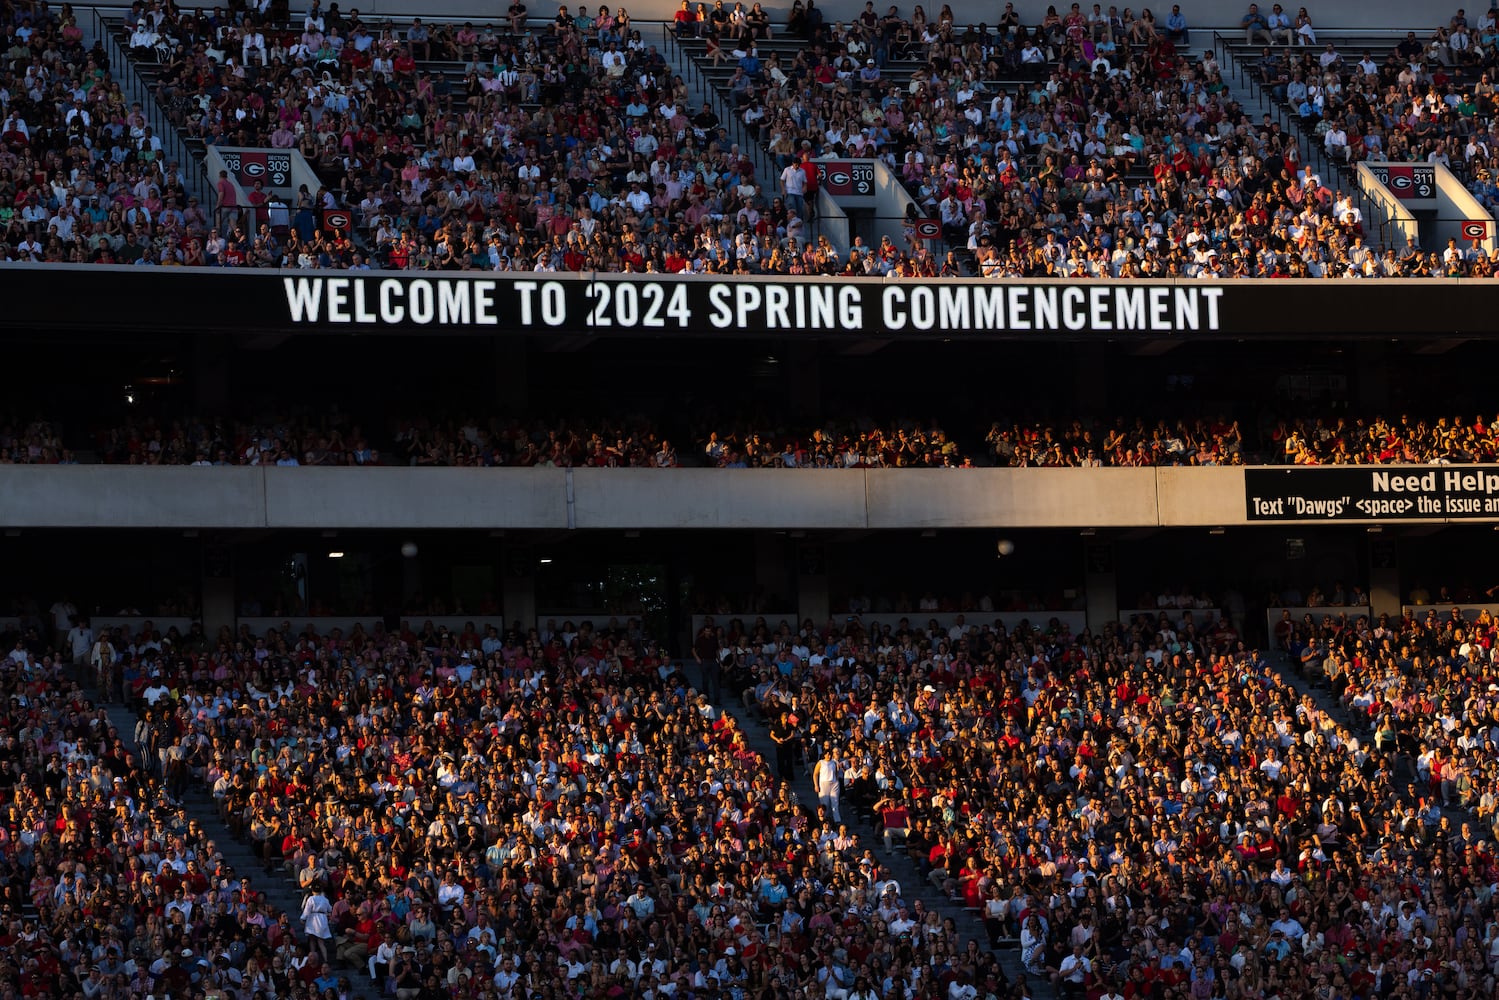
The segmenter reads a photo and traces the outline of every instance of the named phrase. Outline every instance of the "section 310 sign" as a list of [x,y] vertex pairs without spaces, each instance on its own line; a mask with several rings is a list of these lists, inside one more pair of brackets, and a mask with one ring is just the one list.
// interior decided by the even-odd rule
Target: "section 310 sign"
[[1340,520],[1347,521],[1499,519],[1499,466],[1352,466],[1282,469],[1245,469],[1246,515],[1248,521],[1299,521]]

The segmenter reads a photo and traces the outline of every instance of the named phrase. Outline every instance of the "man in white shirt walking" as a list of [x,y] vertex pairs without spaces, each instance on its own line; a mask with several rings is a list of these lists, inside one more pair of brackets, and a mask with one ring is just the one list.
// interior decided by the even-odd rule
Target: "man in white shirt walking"
[[813,769],[812,779],[815,792],[821,805],[827,808],[834,822],[841,822],[840,806],[841,792],[841,774],[837,763],[833,758],[830,746],[824,746],[822,754]]

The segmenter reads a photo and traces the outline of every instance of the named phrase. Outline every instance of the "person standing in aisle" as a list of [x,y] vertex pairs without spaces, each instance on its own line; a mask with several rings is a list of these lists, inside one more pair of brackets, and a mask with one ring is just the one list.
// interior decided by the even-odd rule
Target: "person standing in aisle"
[[841,787],[841,776],[839,764],[834,757],[830,745],[824,745],[821,756],[813,769],[812,778],[814,790],[821,805],[826,807],[835,822],[842,822],[840,809]]
[[304,903],[302,914],[304,929],[311,947],[317,951],[325,963],[329,959],[327,942],[333,937],[328,919],[332,908],[320,884],[315,886]]
[[778,777],[784,781],[793,781],[795,776],[795,741],[797,737],[793,714],[788,710],[783,710],[777,714],[770,727],[770,735],[775,747],[776,769]]

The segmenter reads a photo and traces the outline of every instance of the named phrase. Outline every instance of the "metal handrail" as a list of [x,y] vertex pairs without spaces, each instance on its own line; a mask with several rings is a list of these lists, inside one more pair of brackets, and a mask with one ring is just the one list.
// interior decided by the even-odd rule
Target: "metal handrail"
[[96,7],[92,12],[95,37],[104,44],[110,63],[110,74],[130,100],[140,105],[156,136],[161,141],[169,159],[177,162],[189,195],[197,198],[202,205],[209,205],[206,163],[187,148],[179,130],[170,120],[151,89],[135,69],[111,26]]
[[738,115],[727,105],[723,96],[706,76],[697,62],[696,55],[683,46],[677,36],[674,22],[660,22],[661,33],[664,43],[671,51],[673,65],[685,67],[688,75],[684,82],[696,82],[705,93],[709,94],[721,115],[721,121],[727,125],[731,137],[749,157],[762,184],[774,175],[774,171],[768,168],[768,153],[762,146],[758,138],[754,137]]
[[1381,208],[1377,217],[1371,210],[1371,203],[1358,185],[1352,162],[1341,165],[1332,162],[1321,145],[1302,126],[1299,120],[1291,114],[1285,102],[1277,100],[1254,74],[1248,71],[1236,57],[1227,40],[1216,29],[1213,33],[1214,50],[1222,64],[1231,66],[1235,81],[1263,100],[1284,130],[1297,137],[1297,144],[1304,157],[1302,162],[1312,164],[1319,176],[1326,178],[1346,178],[1350,183],[1339,186],[1357,202],[1366,234],[1372,236],[1371,230],[1377,231],[1378,238],[1369,240],[1370,245],[1388,246],[1390,221]]

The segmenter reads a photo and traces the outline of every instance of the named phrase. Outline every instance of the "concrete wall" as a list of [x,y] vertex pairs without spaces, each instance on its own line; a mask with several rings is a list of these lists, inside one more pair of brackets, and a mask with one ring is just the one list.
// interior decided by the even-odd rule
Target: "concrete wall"
[[[566,469],[506,469],[499,477],[477,469],[343,468],[271,468],[264,468],[264,519],[269,528],[315,527],[395,528],[433,526],[456,528],[568,528],[565,498]],[[191,471],[210,474],[221,470],[199,469]]]
[[1166,467],[1155,470],[1158,507],[1156,524],[1177,526],[1223,526],[1246,523],[1244,474],[1242,469],[1229,467],[1194,468],[1190,467]]
[[1480,246],[1491,256],[1499,242],[1493,217],[1454,174],[1445,166],[1436,163],[1438,214],[1434,229],[1435,235],[1434,248],[1445,248],[1448,238],[1457,239],[1458,245],[1466,248],[1472,243],[1463,231],[1465,222],[1484,222],[1486,237],[1480,241]]
[[[1414,238],[1419,242],[1420,232],[1419,223],[1413,212],[1382,183],[1378,179],[1367,163],[1360,162],[1355,168],[1357,183],[1367,202],[1379,212],[1390,228],[1389,240],[1397,249],[1404,246],[1407,240]],[[1375,222],[1380,220],[1374,219],[1368,221]]]
[[1156,525],[1155,469],[1062,469],[910,470],[871,470],[865,474],[867,480],[868,528],[1012,527],[1016,528],[1068,526],[1095,527]]
[[687,469],[670,471],[645,469],[579,469],[572,472],[577,527],[604,528],[664,527],[687,528],[764,528],[845,529],[866,527],[869,519],[865,507],[865,473],[854,470],[741,470]]
[[894,470],[411,469],[67,466],[0,466],[0,528],[95,527],[190,529],[331,528],[356,529],[633,529],[788,529],[833,530],[979,528],[1116,528],[1170,526],[1226,527],[1246,524],[1244,472],[1237,468]]
[[147,528],[154,527],[239,528],[265,526],[264,470],[246,467],[208,469],[185,467],[164,468],[88,465],[67,466],[7,466],[0,470],[0,521],[7,527],[102,527]]

